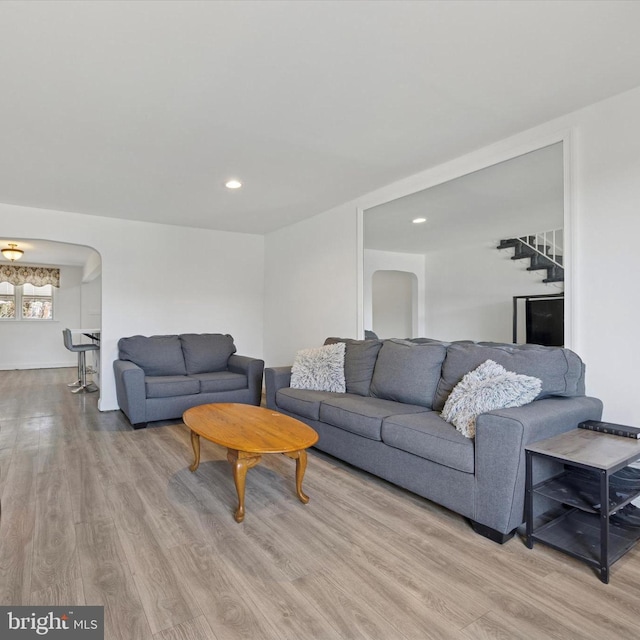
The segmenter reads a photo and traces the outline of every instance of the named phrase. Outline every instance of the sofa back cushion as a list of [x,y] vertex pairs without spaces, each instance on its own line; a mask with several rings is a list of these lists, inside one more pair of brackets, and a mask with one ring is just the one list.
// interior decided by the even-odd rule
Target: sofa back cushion
[[404,340],[389,339],[384,341],[377,358],[370,390],[371,396],[432,408],[433,400],[440,376],[442,364],[446,354],[446,346],[436,343],[417,344]]
[[492,360],[512,372],[537,378],[542,381],[542,389],[537,399],[552,396],[573,396],[584,395],[584,366],[582,360],[572,351],[558,347],[547,347],[536,345],[511,345],[495,343],[480,344],[459,342],[451,344],[447,349],[446,357],[442,366],[442,376],[437,386],[433,407],[437,411],[441,411],[449,395],[453,389],[467,373],[475,369],[487,360]]
[[139,335],[122,338],[118,341],[119,359],[130,361],[142,368],[147,376],[166,376],[185,375],[186,371],[184,359],[180,341],[177,335],[152,336],[148,337]]
[[344,371],[346,386],[346,392],[363,396],[368,396],[376,362],[382,344],[381,340],[361,340],[330,337],[325,340],[325,345],[334,344],[341,342],[345,343],[346,347],[344,363]]
[[228,334],[181,334],[179,337],[182,347],[187,374],[196,374],[223,371],[227,369],[229,357],[236,352],[236,348],[232,336]]

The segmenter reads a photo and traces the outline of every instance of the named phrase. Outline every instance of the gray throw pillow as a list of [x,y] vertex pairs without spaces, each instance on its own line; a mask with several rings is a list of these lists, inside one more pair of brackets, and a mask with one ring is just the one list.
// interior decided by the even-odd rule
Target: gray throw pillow
[[443,419],[454,425],[458,431],[468,438],[475,437],[476,418],[480,414],[499,409],[522,406],[535,400],[541,390],[542,384],[538,378],[522,375],[507,371],[504,367],[491,360],[487,360],[473,371],[467,373],[455,387],[447,399],[441,415]]
[[301,350],[297,352],[292,368],[290,386],[292,388],[345,393],[346,389],[344,371],[345,343],[337,343],[320,347]]
[[376,339],[360,340],[330,337],[325,340],[325,345],[343,342],[346,346],[344,368],[346,387],[346,392],[363,396],[368,396],[378,353],[383,343]]

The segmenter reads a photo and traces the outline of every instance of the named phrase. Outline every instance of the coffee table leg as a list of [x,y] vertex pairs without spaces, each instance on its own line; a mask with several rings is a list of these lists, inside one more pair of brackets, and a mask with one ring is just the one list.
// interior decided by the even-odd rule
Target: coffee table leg
[[262,456],[228,448],[227,458],[232,467],[233,475],[238,498],[238,507],[234,515],[235,520],[239,523],[244,520],[245,512],[244,502],[246,474],[248,469],[253,467],[259,463]]
[[192,472],[196,471],[199,465],[200,459],[200,440],[199,435],[195,432],[191,430],[191,441],[194,453],[194,462],[189,468]]
[[307,464],[307,455],[306,450],[300,450],[298,451],[285,453],[286,456],[296,460],[296,490],[298,498],[306,505],[309,501],[309,497],[304,494],[302,490],[302,484]]

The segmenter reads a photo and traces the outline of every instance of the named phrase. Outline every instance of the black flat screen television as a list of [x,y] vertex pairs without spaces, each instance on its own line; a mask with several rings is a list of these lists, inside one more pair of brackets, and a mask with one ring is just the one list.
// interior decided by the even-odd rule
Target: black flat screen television
[[526,300],[526,343],[531,344],[537,344],[547,346],[564,346],[564,298],[543,298]]

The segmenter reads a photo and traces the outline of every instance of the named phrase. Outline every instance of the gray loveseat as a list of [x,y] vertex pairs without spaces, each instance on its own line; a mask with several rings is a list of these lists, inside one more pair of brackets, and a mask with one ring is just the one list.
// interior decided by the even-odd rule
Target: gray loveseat
[[151,421],[180,418],[185,410],[196,405],[218,402],[232,402],[259,405],[261,398],[264,360],[235,355],[236,349],[231,335],[215,334],[183,334],[145,337],[140,335],[120,339],[118,343],[119,359],[113,362],[118,404],[135,429],[141,428]]
[[[428,339],[406,340],[351,340],[329,339],[325,342],[346,341],[345,366],[346,394],[290,388],[291,367],[266,368],[265,375],[268,407],[299,419],[314,428],[320,435],[317,448],[448,508],[468,518],[475,531],[501,544],[509,539],[524,519],[525,474],[524,447],[528,444],[574,428],[583,420],[601,418],[602,402],[584,395],[584,364],[574,352],[560,348],[464,342],[450,344]],[[466,373],[473,370],[490,358],[510,371],[540,378],[543,388],[535,401],[522,407],[497,410],[482,414],[477,418],[475,440],[466,437],[439,416],[448,395]],[[537,467],[537,481],[558,470],[551,464]]]

